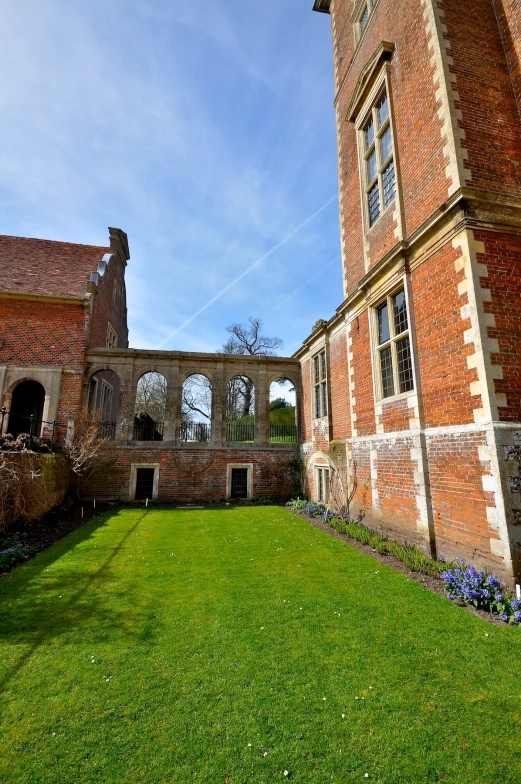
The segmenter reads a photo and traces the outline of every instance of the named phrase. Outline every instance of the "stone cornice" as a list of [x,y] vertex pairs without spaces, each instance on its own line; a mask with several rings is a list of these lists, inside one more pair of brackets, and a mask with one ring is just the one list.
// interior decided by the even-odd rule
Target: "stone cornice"
[[340,319],[351,318],[358,308],[365,309],[372,290],[376,289],[379,279],[394,269],[397,274],[417,268],[464,228],[480,229],[491,232],[512,234],[521,236],[521,198],[508,194],[491,192],[468,188],[461,188],[456,192],[404,241],[397,243],[358,283],[357,287],[337,309],[336,313],[320,330],[313,333],[303,341],[303,346],[292,355],[301,360],[315,341],[319,333],[331,331]]
[[84,297],[79,298],[71,297],[44,295],[32,294],[13,292],[0,292],[0,299],[7,300],[18,301],[39,302],[46,303],[67,304],[81,306],[88,309],[90,306],[91,296],[88,294]]
[[293,358],[261,355],[256,356],[237,354],[190,352],[141,349],[106,348],[92,348],[87,351],[86,358],[87,362],[99,362],[103,360],[113,361],[118,359],[135,361],[141,359],[145,360],[156,359],[163,362],[173,360],[193,360],[197,362],[205,361],[214,362],[220,361],[229,364],[261,366],[266,365],[297,365]]
[[373,85],[375,77],[379,75],[381,67],[384,63],[390,61],[393,55],[395,48],[394,44],[383,40],[374,53],[361,72],[356,85],[347,110],[347,120],[354,122],[363,104],[368,93],[371,89]]

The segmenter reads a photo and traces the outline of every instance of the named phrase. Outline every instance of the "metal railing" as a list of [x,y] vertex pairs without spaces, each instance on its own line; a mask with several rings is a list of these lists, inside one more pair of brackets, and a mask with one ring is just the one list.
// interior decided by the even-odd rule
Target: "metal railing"
[[103,422],[98,425],[98,430],[100,438],[108,440],[111,440],[115,438],[116,430],[116,422]]
[[34,438],[38,438],[53,447],[55,443],[56,427],[56,421],[46,421],[32,415],[27,416],[8,411],[5,406],[0,409],[0,435],[7,435],[12,434],[14,438],[22,435],[27,436],[29,440],[29,448],[32,448]]
[[201,422],[186,422],[181,423],[180,432],[180,440],[183,442],[193,442],[202,443],[210,441],[211,431],[211,426],[209,423]]
[[234,422],[227,422],[227,433],[226,438],[227,442],[233,442],[237,443],[244,442],[254,442],[254,433],[255,427],[253,423],[249,424]]
[[163,441],[164,426],[164,422],[155,422],[150,420],[146,420],[142,422],[134,422],[133,436],[133,440],[138,441]]
[[270,442],[285,443],[297,443],[297,427],[294,425],[282,425],[270,424]]

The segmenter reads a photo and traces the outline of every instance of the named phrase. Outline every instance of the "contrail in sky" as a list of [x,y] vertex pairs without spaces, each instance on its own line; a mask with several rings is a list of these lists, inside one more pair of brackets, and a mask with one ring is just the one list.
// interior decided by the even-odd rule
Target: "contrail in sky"
[[200,315],[251,272],[261,264],[281,247],[289,241],[300,231],[336,200],[339,196],[335,195],[330,199],[321,207],[293,230],[289,234],[266,253],[254,262],[237,277],[226,286],[204,305],[171,333],[156,347],[160,349],[167,343],[196,319]]

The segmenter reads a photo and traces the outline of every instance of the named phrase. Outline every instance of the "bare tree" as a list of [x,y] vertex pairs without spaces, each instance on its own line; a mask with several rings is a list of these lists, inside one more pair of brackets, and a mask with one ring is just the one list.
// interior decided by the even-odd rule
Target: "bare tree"
[[255,355],[276,356],[276,351],[283,346],[283,342],[281,338],[275,337],[266,337],[261,334],[262,322],[259,318],[248,317],[249,325],[234,323],[225,329],[230,333],[230,337],[223,347],[224,353],[233,354],[244,354]]
[[[224,353],[231,354],[275,356],[277,350],[283,346],[283,340],[278,337],[269,337],[262,335],[262,321],[257,318],[249,317],[247,325],[235,323],[230,325],[226,328],[231,337],[222,346]],[[230,382],[228,391],[227,412],[228,420],[232,421],[252,414],[254,405],[254,384],[248,377],[240,376]]]
[[0,454],[0,534],[4,531],[20,517],[30,521],[35,519],[45,512],[49,507],[48,499],[49,489],[37,455],[28,451],[10,454]]
[[163,375],[157,372],[148,372],[140,378],[137,386],[136,403],[136,414],[141,413],[146,413],[156,422],[163,420],[166,408],[167,390],[167,382]]

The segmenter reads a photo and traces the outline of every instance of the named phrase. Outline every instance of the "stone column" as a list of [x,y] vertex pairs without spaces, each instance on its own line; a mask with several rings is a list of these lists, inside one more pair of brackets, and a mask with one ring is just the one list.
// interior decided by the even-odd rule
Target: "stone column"
[[116,422],[116,440],[126,442],[133,439],[134,419],[136,392],[136,383],[134,383],[134,378],[136,371],[133,363],[130,363],[122,369],[120,376],[123,381],[120,391],[120,404],[118,408],[118,414]]
[[167,381],[167,390],[166,405],[164,419],[164,442],[177,442],[179,438],[179,434],[180,412],[178,396],[179,380],[179,360],[173,360],[168,369],[162,371]]
[[255,387],[255,446],[267,446],[270,442],[270,428],[269,405],[269,388],[267,382],[267,376],[266,365],[258,367],[257,379]]
[[216,364],[213,376],[212,391],[211,431],[211,443],[217,445],[223,445],[226,440],[226,419],[227,385],[225,384],[224,367],[224,363],[219,360]]

